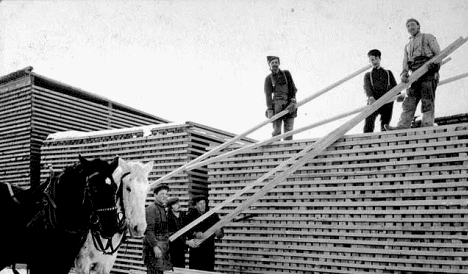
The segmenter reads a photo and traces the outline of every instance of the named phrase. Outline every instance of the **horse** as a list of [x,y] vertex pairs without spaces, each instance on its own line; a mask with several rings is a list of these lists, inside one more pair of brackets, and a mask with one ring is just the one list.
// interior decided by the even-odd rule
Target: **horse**
[[[126,239],[126,232],[127,228],[132,237],[142,237],[146,228],[145,203],[149,187],[148,176],[153,166],[153,161],[144,164],[137,162],[127,162],[119,158],[119,166],[115,171],[113,175],[114,179],[119,185],[118,207],[119,211],[123,212],[126,228],[110,238],[104,239],[100,237],[96,239],[92,232],[90,231],[84,244],[75,260],[75,272],[78,274],[109,274],[114,263],[117,257],[117,251],[120,246]],[[103,241],[107,244],[95,244]]]
[[0,270],[15,263],[26,263],[32,274],[50,273],[55,274],[68,274],[89,230],[97,230],[106,237],[115,233],[119,218],[116,205],[117,191],[118,187],[113,178],[112,174],[118,166],[118,157],[109,163],[100,159],[89,161],[79,155],[79,161],[75,165],[66,167],[60,175],[51,175],[47,181],[39,186],[26,189],[5,183],[0,183],[0,213],[2,217],[2,224],[0,228],[0,246],[5,251],[0,258]]

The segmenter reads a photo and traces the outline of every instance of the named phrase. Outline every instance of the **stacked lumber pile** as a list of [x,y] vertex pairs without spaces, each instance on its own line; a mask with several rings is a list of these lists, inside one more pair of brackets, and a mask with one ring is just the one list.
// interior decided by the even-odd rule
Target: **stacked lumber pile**
[[[435,118],[435,123],[439,125],[457,124],[462,123],[467,123],[468,121],[468,113],[463,113],[465,114],[460,114],[448,116],[441,117]],[[421,122],[420,120],[417,120],[416,123],[417,126],[420,126]]]
[[[76,162],[79,154],[87,158],[100,158],[108,160],[118,156],[128,161],[139,161],[143,162],[154,161],[153,169],[149,177],[149,182],[154,181],[173,170],[181,166],[206,152],[207,148],[218,145],[235,136],[229,133],[192,122],[187,122],[180,124],[174,123],[123,129],[98,131],[88,133],[66,132],[51,135],[44,143],[41,152],[41,181],[45,180],[49,174],[49,165],[56,171],[60,171],[66,166]],[[201,194],[208,195],[208,171],[206,166],[191,171],[182,172],[165,181],[171,187],[170,197],[180,197],[181,205],[186,209],[190,198],[194,195]],[[141,256],[141,239],[131,239],[118,250],[118,257],[112,273],[127,273],[131,270],[146,270],[142,263]],[[147,203],[153,202],[153,194],[149,193]],[[240,143],[251,143],[251,139],[244,138]]]
[[[314,159],[310,160],[285,181],[244,211],[238,220],[225,227],[225,236],[216,246],[216,271],[226,273],[468,273],[468,124],[461,124],[399,131],[344,136]],[[216,163],[209,165],[210,205],[218,204],[316,140],[301,140],[275,143],[257,150],[249,151]],[[235,202],[219,211],[221,217],[227,214],[255,192],[257,187]]]
[[435,121],[438,125],[454,124],[459,123],[467,123],[468,121],[468,113],[463,113],[465,114],[461,114],[443,117],[436,118]]
[[0,181],[23,186],[39,183],[40,161],[40,148],[47,135],[56,132],[69,130],[90,131],[120,128],[153,124],[167,123],[167,120],[142,112],[101,97],[50,79],[32,72],[32,66],[0,77]]

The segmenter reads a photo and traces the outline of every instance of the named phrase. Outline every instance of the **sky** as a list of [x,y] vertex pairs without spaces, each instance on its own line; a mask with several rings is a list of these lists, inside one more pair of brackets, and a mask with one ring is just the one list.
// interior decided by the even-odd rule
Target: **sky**
[[[297,98],[298,102],[320,91],[369,64],[367,54],[370,49],[378,48],[382,53],[382,66],[392,71],[399,82],[403,56],[403,49],[409,38],[405,25],[407,18],[415,18],[421,23],[421,32],[434,34],[443,49],[457,39],[468,35],[468,1],[458,0],[409,1],[405,0],[328,0],[266,1],[165,0],[141,1],[134,0],[60,1],[34,1],[4,0],[0,3],[0,75],[4,75],[31,65],[36,73],[174,122],[191,121],[234,133],[240,134],[265,121],[266,104],[263,88],[265,78],[269,73],[266,55],[280,56],[281,68],[290,71],[298,89]],[[300,107],[295,123],[296,129],[366,105],[362,74]],[[436,102],[436,117],[468,113],[468,77],[438,88]],[[465,44],[451,55],[452,60],[441,69],[441,80],[468,72],[468,45]],[[298,134],[295,139],[319,138],[346,122],[348,118]],[[272,128],[269,124],[248,136],[263,141],[271,136]],[[391,125],[396,125],[401,112],[401,103],[395,103]],[[351,130],[349,134],[362,133],[363,122]]]

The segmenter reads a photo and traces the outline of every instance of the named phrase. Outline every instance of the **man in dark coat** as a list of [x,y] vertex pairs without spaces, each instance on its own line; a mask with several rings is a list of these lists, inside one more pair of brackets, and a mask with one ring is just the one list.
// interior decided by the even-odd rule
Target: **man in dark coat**
[[[296,95],[297,89],[295,85],[290,72],[286,70],[280,70],[279,68],[280,62],[279,57],[273,56],[267,56],[267,61],[270,68],[271,72],[265,79],[264,90],[266,98],[267,109],[266,114],[267,118],[270,118],[288,108],[289,113],[273,121],[273,131],[272,136],[281,135],[282,123],[284,127],[284,133],[293,130],[295,117],[297,117],[296,100]],[[283,140],[292,140],[292,136],[287,137]]]
[[165,184],[161,184],[154,188],[154,203],[150,205],[146,208],[146,214],[147,228],[145,232],[143,243],[143,261],[147,268],[147,274],[162,274],[166,270],[171,270],[172,268],[169,251],[169,239],[168,221],[165,209],[166,204],[168,199],[167,194],[170,188]]
[[[366,73],[364,77],[364,88],[367,98],[367,104],[369,105],[373,103],[388,92],[390,90],[397,85],[396,81],[391,71],[385,69],[380,66],[381,58],[381,52],[377,49],[373,49],[368,52],[369,61],[373,67],[371,71]],[[385,131],[384,125],[389,124],[392,118],[393,106],[393,102],[389,102],[381,107],[365,119],[364,133],[373,132],[376,118],[380,114],[381,126],[381,131]]]
[[[180,203],[179,198],[172,198],[168,200],[167,207],[169,233],[171,235],[175,233],[181,229],[187,224],[186,220],[186,216],[185,212],[181,211]],[[170,243],[170,250],[171,262],[174,267],[185,268],[185,255],[187,248],[185,237],[182,235]]]
[[[189,254],[189,268],[194,269],[208,271],[214,271],[215,253],[215,237],[220,238],[224,237],[223,229],[219,229],[212,236],[207,239],[197,247],[191,247]],[[187,222],[190,223],[208,211],[208,200],[206,196],[196,196],[192,199],[194,207],[190,209],[187,215]],[[217,223],[220,219],[216,213],[215,213],[203,221],[189,231],[189,238],[194,239],[199,239],[203,238],[203,233]]]

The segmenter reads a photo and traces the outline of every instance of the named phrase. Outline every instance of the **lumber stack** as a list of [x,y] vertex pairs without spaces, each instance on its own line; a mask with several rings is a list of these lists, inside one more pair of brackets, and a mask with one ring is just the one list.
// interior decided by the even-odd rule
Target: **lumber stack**
[[[461,113],[463,114],[458,114],[449,116],[439,117],[435,118],[435,123],[439,125],[457,124],[462,123],[467,123],[468,121],[468,113]],[[419,120],[415,121],[416,127],[421,125],[421,121]]]
[[32,72],[32,66],[0,77],[0,181],[28,187],[27,186],[39,183],[40,161],[40,148],[47,135],[55,132],[71,130],[92,131],[107,129],[124,128],[143,125],[167,123],[167,120],[134,109],[45,77]]
[[[244,211],[239,217],[250,217],[225,226],[225,236],[216,246],[216,271],[224,273],[441,273],[468,273],[468,124],[453,125],[388,132],[344,136],[314,159],[310,160],[285,181]],[[276,142],[259,150],[248,151],[231,158],[209,165],[210,199],[211,206],[218,204],[315,141],[311,140]],[[218,212],[221,216],[226,215],[252,194],[259,186]]]
[[31,170],[31,129],[32,127],[30,118],[32,114],[31,85],[31,79],[28,77],[21,77],[11,81],[6,85],[0,83],[0,181],[12,183],[18,185],[29,185]]
[[[181,166],[206,152],[207,148],[218,145],[235,136],[229,133],[192,122],[187,122],[180,124],[173,123],[115,130],[108,130],[85,133],[66,132],[62,134],[55,134],[45,141],[41,151],[41,181],[45,180],[49,174],[48,166],[52,166],[53,170],[58,172],[67,166],[76,162],[79,154],[87,158],[98,158],[109,160],[117,156],[129,161],[139,161],[143,162],[154,161],[153,169],[149,176],[149,182],[154,181],[171,171]],[[180,197],[181,205],[186,209],[190,198],[194,195],[208,193],[208,171],[206,166],[190,171],[182,172],[164,182],[171,187],[170,197]],[[118,257],[112,273],[127,273],[131,270],[146,271],[141,259],[141,239],[131,239],[118,250]],[[147,203],[153,202],[153,194],[149,193]],[[243,143],[251,142],[251,139],[243,138]]]

